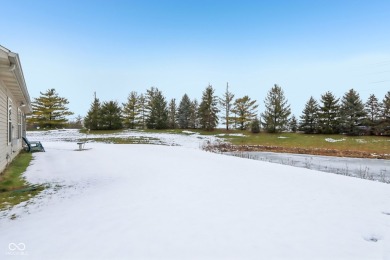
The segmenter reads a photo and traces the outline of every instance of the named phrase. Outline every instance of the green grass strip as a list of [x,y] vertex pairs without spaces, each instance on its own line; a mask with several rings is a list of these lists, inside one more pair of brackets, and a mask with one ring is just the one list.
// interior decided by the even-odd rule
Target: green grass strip
[[28,200],[36,195],[43,190],[43,186],[31,185],[24,179],[23,175],[30,163],[32,159],[32,153],[21,152],[11,163],[0,176],[0,211],[8,209],[15,205]]

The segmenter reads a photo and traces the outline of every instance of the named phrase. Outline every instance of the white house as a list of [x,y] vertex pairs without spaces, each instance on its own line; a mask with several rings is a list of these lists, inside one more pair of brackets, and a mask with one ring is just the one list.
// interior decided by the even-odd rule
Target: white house
[[25,81],[19,57],[17,53],[14,53],[0,45],[0,173],[4,170],[8,163],[12,161],[22,148],[22,136],[25,136],[25,115],[33,112],[32,111],[31,102]]

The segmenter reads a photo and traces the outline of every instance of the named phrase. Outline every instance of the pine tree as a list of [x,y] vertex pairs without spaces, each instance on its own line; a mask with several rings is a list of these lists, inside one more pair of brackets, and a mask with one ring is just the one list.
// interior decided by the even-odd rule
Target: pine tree
[[350,89],[343,97],[341,103],[341,108],[340,110],[342,118],[342,123],[344,130],[347,134],[356,135],[360,134],[361,130],[360,131],[358,127],[361,123],[366,115],[364,108],[363,102],[361,100],[359,95],[354,89]]
[[146,122],[150,114],[152,108],[152,105],[154,98],[155,97],[158,90],[157,88],[153,87],[152,87],[146,91],[145,99],[146,101]]
[[265,112],[261,114],[262,120],[262,124],[266,131],[272,133],[280,132],[286,129],[288,125],[288,118],[291,113],[290,105],[288,105],[288,102],[285,97],[282,88],[275,84],[273,88],[268,92],[267,96],[264,101],[265,105]]
[[390,135],[390,91],[388,91],[380,105],[380,116],[381,120],[378,131],[378,134],[386,135]]
[[146,91],[145,100],[145,126],[150,129],[155,129],[155,120],[154,116],[152,116],[153,105],[154,99],[158,90],[154,87],[152,87]]
[[121,129],[122,127],[122,123],[121,108],[118,103],[119,102],[113,101],[109,101],[107,102],[103,102],[103,103],[100,110],[99,117],[99,128],[105,130],[112,130]]
[[140,110],[139,99],[137,92],[133,91],[129,94],[129,95],[127,99],[127,103],[123,103],[123,114],[122,112],[123,118],[123,122],[124,126],[131,129],[135,129],[138,124],[139,110]]
[[148,128],[151,129],[166,129],[168,126],[168,112],[167,103],[161,91],[156,88],[151,87],[150,91],[149,89],[147,94],[148,106],[148,116],[146,122]]
[[190,124],[191,116],[191,101],[187,94],[184,94],[179,105],[178,112],[178,123],[180,128],[185,129],[189,128]]
[[371,94],[365,104],[365,109],[364,109],[367,114],[368,124],[371,125],[375,125],[375,124],[378,120],[380,116],[380,108],[378,100],[374,94]]
[[380,107],[381,107],[381,115],[382,119],[386,120],[390,120],[390,91],[388,91],[383,100]]
[[219,103],[224,114],[222,117],[223,121],[222,125],[226,125],[226,129],[228,132],[229,128],[229,127],[232,123],[234,119],[230,116],[231,111],[233,107],[233,99],[235,95],[233,93],[229,92],[229,87],[227,82],[226,90],[222,98],[220,98]]
[[198,114],[199,107],[198,102],[195,98],[191,103],[190,110],[190,115],[189,128],[190,128],[194,129],[199,128],[199,118]]
[[176,129],[178,124],[177,123],[177,114],[176,99],[171,99],[171,100],[169,104],[168,121],[168,127],[171,129]]
[[96,98],[96,93],[95,96],[94,100],[91,105],[90,109],[87,114],[87,115],[84,119],[84,125],[87,129],[94,130],[99,130],[100,114],[101,105],[99,100],[100,99]]
[[139,119],[138,117],[139,123],[142,129],[145,129],[146,127],[147,109],[147,101],[144,95],[142,93],[139,97]]
[[319,114],[319,128],[321,133],[326,134],[332,134],[337,133],[339,132],[340,116],[340,112],[339,99],[335,97],[332,93],[328,91],[325,94],[321,95]]
[[380,121],[380,104],[378,100],[374,94],[371,94],[368,99],[364,106],[364,109],[366,113],[366,117],[364,121],[364,125],[368,126],[370,129],[370,134],[374,134],[372,133],[378,134],[380,130],[380,125],[379,127]]
[[234,105],[232,111],[236,116],[237,123],[240,125],[240,129],[243,130],[247,128],[249,123],[255,119],[256,117],[258,105],[256,104],[256,100],[252,100],[247,96],[242,97],[244,98],[239,98],[235,100]]
[[298,129],[298,123],[296,118],[295,115],[292,115],[291,119],[289,121],[289,127],[290,131],[294,132],[295,133]]
[[213,88],[210,84],[204,91],[202,96],[202,100],[199,106],[199,114],[200,124],[201,128],[205,129],[209,131],[213,130],[218,124],[218,115],[219,110],[217,106],[218,104],[218,97],[214,95],[214,90]]
[[31,117],[27,120],[31,124],[36,124],[41,127],[46,128],[53,128],[64,127],[68,121],[67,116],[73,115],[73,112],[70,112],[66,105],[70,104],[67,99],[59,96],[55,89],[49,89],[45,92],[40,92],[41,96],[35,99],[32,103],[33,112]]
[[258,118],[256,116],[251,123],[251,132],[254,133],[259,133],[260,131],[260,122]]
[[310,97],[310,98],[307,102],[300,118],[301,118],[300,125],[300,129],[306,133],[313,133],[317,132],[318,126],[318,116],[319,106],[316,100],[312,97]]

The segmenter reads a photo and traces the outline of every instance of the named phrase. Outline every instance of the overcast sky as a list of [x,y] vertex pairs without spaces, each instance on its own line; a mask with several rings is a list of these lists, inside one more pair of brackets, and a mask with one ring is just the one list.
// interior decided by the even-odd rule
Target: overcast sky
[[231,90],[238,98],[247,95],[259,102],[259,113],[264,110],[264,98],[271,87],[276,83],[282,87],[295,115],[300,116],[306,101],[312,96],[318,100],[328,90],[340,97],[351,88],[357,90],[364,102],[372,92],[381,100],[390,87],[390,0],[369,0],[263,1],[230,0],[132,1],[73,1],[69,0],[57,1],[24,0],[0,1],[0,44],[14,52],[19,53],[28,89],[32,99],[39,96],[39,92],[52,88],[70,101],[69,107],[75,114],[84,116],[89,109],[95,90],[100,101],[115,100],[121,103],[125,101],[130,91],[144,92],[153,85],[162,90],[167,99],[175,98],[179,101],[185,92],[192,99],[200,99],[203,91],[209,83],[216,89],[216,94],[222,96],[228,81]]

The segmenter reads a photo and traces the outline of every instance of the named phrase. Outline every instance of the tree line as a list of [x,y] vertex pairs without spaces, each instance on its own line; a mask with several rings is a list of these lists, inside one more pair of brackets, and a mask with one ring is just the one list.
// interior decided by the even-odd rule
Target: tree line
[[318,103],[312,96],[307,102],[300,118],[299,129],[307,133],[316,133],[331,134],[344,133],[352,135],[370,134],[381,135],[386,135],[390,134],[390,91],[387,92],[381,103],[373,93],[364,104],[359,95],[354,89],[350,89],[341,99],[336,97],[329,91],[322,95]]
[[[354,89],[350,89],[340,99],[329,91],[323,94],[318,101],[310,96],[298,120],[291,112],[290,106],[282,88],[275,84],[268,92],[264,100],[265,110],[259,114],[257,100],[252,100],[249,96],[237,97],[230,90],[227,83],[226,90],[220,98],[215,94],[215,90],[210,84],[204,89],[200,102],[184,94],[178,103],[175,98],[168,101],[160,89],[154,87],[148,88],[144,94],[131,91],[125,103],[120,104],[113,100],[101,102],[95,95],[88,112],[83,121],[86,128],[93,130],[138,129],[203,129],[211,131],[221,124],[228,130],[232,129],[249,130],[257,134],[261,129],[267,132],[274,133],[285,131],[301,131],[305,133],[314,133],[333,134],[344,133],[352,135],[370,134],[381,135],[390,135],[390,90],[381,101],[372,93],[364,104],[359,95]],[[70,124],[65,117],[74,114],[67,109],[68,99],[59,96],[54,89],[48,89],[32,102],[33,114],[28,119],[29,124],[45,128],[59,128]],[[81,115],[76,118],[77,124],[81,123]]]
[[214,93],[213,87],[210,84],[203,93],[202,100],[199,105],[197,99],[191,100],[186,93],[178,106],[175,99],[167,101],[161,90],[152,86],[145,94],[139,94],[134,91],[130,92],[126,103],[120,105],[115,101],[104,101],[102,104],[96,95],[84,120],[85,127],[92,130],[110,130],[126,128],[133,129],[140,128],[157,129],[180,128],[187,129],[192,128],[194,129],[199,128],[211,130],[217,127],[219,121],[218,114],[219,110],[218,105],[218,98]]
[[366,103],[362,102],[359,95],[354,89],[350,89],[341,99],[336,97],[333,93],[329,91],[322,95],[319,102],[313,97],[309,98],[301,115],[298,120],[291,112],[290,106],[282,88],[275,84],[268,92],[264,101],[265,109],[259,116],[257,101],[245,96],[236,98],[227,85],[224,93],[221,97],[215,96],[215,90],[210,84],[203,92],[200,103],[195,99],[191,100],[188,95],[184,94],[179,103],[174,99],[167,101],[160,89],[152,87],[147,90],[145,94],[132,91],[127,98],[127,102],[120,105],[115,101],[106,101],[102,103],[95,97],[84,121],[84,126],[92,130],[129,128],[134,129],[138,128],[159,129],[198,129],[213,130],[220,123],[225,126],[226,130],[233,129],[249,129],[256,134],[262,129],[273,134],[284,131],[302,131],[306,133],[314,133],[333,134],[344,133],[352,135],[371,134],[390,134],[390,90],[385,96],[381,103],[375,95],[371,94]]

